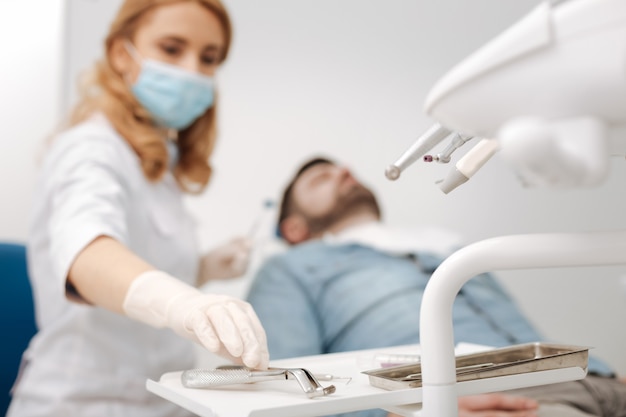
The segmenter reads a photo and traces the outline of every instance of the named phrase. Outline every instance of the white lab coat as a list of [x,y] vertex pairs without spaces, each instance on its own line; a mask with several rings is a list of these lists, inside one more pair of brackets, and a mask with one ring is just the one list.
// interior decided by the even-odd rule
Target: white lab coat
[[140,169],[138,157],[101,114],[57,136],[46,154],[34,197],[34,208],[28,247],[29,272],[33,286],[39,331],[24,355],[24,370],[15,387],[9,417],[53,416],[66,417],[127,417],[190,416],[186,411],[146,391],[146,378],[157,379],[165,372],[187,369],[194,366],[194,348],[192,342],[175,335],[170,329],[156,329],[101,308],[70,300],[72,293],[66,291],[66,277],[71,264],[79,252],[97,236],[104,235],[115,238],[155,267],[189,283],[195,282],[199,260],[192,219],[185,211],[181,193],[170,172],[158,183],[149,183]]

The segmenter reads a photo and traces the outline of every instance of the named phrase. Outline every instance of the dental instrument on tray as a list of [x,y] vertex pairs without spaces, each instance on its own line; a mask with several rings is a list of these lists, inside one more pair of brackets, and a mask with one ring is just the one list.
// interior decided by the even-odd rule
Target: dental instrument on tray
[[351,382],[352,378],[353,377],[336,376],[332,374],[324,374],[314,373],[313,376],[317,379],[321,381],[345,380],[346,380],[346,385],[347,385]]
[[[518,22],[453,68],[438,81],[430,91],[425,102],[425,112],[436,121],[395,163],[387,168],[386,177],[392,180],[399,178],[400,173],[453,133],[458,133],[462,137],[473,136],[497,141],[490,150],[478,149],[486,154],[472,170],[462,165],[455,168],[468,179],[498,150],[526,187],[562,187],[593,186],[602,182],[607,175],[610,155],[626,155],[626,73],[623,68],[626,57],[626,3],[622,0],[561,0],[543,2]],[[442,191],[448,192],[461,184],[459,176],[455,181],[446,181],[452,186],[443,186]],[[456,175],[454,170],[448,176]]]
[[384,353],[376,353],[373,358],[375,362],[380,364],[381,367],[388,367],[413,363],[419,363],[421,358],[419,354],[406,354]]
[[266,370],[255,370],[241,366],[227,366],[215,369],[193,369],[184,371],[181,375],[181,382],[184,387],[189,388],[210,388],[219,387],[227,385],[251,383],[276,380],[284,380],[295,379],[308,397],[312,398],[329,395],[335,392],[336,389],[334,385],[323,387],[312,373],[303,368],[269,368]]
[[403,365],[419,363],[421,358],[419,354],[415,353],[397,353],[380,352],[372,354],[370,353],[357,355],[356,360],[357,367],[361,370],[369,370],[377,368],[388,368]]
[[[324,373],[326,374],[317,373],[313,373],[313,375],[316,379],[324,381],[341,380],[345,379],[349,381],[345,384],[347,385],[352,379],[352,377],[348,377],[338,376],[332,374]],[[241,365],[222,365],[215,368],[219,370],[228,369],[250,369],[246,367]]]

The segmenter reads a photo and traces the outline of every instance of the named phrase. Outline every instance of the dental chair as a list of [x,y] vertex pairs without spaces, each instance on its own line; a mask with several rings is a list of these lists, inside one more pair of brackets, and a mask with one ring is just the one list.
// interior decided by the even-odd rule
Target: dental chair
[[28,278],[25,246],[17,243],[0,242],[0,294],[2,298],[0,305],[0,332],[4,341],[0,344],[0,415],[5,415],[10,401],[10,392],[18,373],[22,355],[32,337],[36,331],[36,325],[34,315],[34,307],[31,287]]

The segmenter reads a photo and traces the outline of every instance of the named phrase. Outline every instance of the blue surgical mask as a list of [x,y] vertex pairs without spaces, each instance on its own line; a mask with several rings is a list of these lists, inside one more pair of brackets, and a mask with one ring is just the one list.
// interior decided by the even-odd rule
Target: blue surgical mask
[[133,45],[127,42],[127,48],[129,52],[141,65],[141,71],[136,81],[131,87],[133,94],[143,107],[148,110],[158,124],[164,127],[181,130],[189,126],[209,108],[214,104],[214,82],[212,77],[185,70],[177,66],[154,60],[141,58]]

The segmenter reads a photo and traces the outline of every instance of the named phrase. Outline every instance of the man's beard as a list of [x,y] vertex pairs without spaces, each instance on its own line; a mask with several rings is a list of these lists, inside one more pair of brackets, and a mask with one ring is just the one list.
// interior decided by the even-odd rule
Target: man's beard
[[367,188],[360,184],[357,184],[347,193],[341,196],[336,202],[331,212],[322,216],[314,217],[307,217],[307,221],[310,233],[316,235],[329,230],[332,226],[356,213],[368,211],[376,215],[377,218],[380,218],[380,208],[374,194]]

